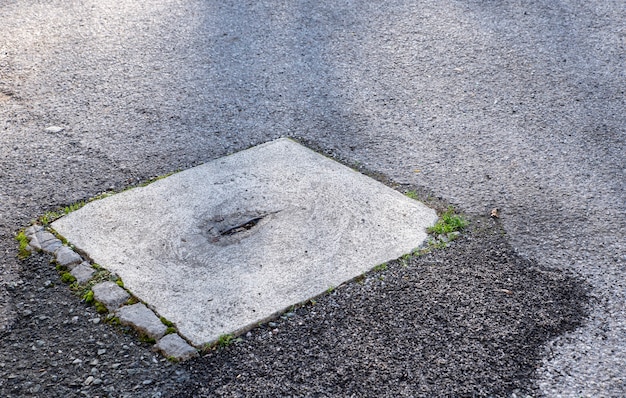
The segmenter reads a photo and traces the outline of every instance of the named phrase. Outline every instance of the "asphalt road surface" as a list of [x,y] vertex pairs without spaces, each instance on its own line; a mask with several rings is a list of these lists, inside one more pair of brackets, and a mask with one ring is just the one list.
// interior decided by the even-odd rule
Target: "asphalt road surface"
[[[242,355],[237,347],[184,366],[162,362],[147,346],[103,323],[63,286],[43,255],[21,262],[16,259],[15,233],[45,212],[111,190],[121,190],[155,176],[190,167],[278,137],[292,137],[336,159],[400,186],[409,186],[453,204],[477,220],[496,206],[502,215],[494,228],[504,228],[509,263],[541,269],[555,291],[559,280],[568,290],[589,289],[563,308],[587,315],[580,326],[545,335],[527,373],[509,388],[499,388],[498,369],[477,362],[451,372],[443,385],[413,373],[404,376],[404,395],[421,395],[416,386],[432,384],[423,396],[509,396],[522,394],[571,397],[626,397],[626,204],[624,186],[626,179],[626,3],[622,0],[592,1],[302,1],[147,0],[131,1],[0,1],[0,384],[5,396],[54,395],[169,396],[188,389],[198,395],[272,395],[264,383],[255,392],[255,372],[206,376],[212,365]],[[275,390],[277,394],[331,396],[384,394],[374,386],[386,386],[387,379],[375,379],[360,390],[349,384],[324,385],[299,391]],[[350,327],[333,318],[332,302],[324,302],[316,315],[311,309],[301,318],[311,322],[322,319],[343,337],[341,354],[350,357]],[[338,354],[331,345],[302,345],[318,353],[307,366],[331,373]],[[373,349],[372,357],[361,357],[363,367],[376,365],[380,369],[402,365]],[[272,385],[289,384],[289,369],[277,369]],[[236,393],[230,382],[247,373],[249,385]],[[275,335],[272,347],[293,348],[294,341]],[[459,363],[464,347],[452,346],[446,352]],[[54,368],[77,369],[75,381]],[[485,377],[462,378],[476,369],[483,369]],[[339,291],[337,300],[346,305],[351,301]],[[62,126],[62,132],[46,132],[48,126]],[[300,382],[317,378],[309,371]],[[543,287],[540,277],[526,279]],[[500,345],[502,357],[513,355]],[[486,239],[486,248],[497,244]]]

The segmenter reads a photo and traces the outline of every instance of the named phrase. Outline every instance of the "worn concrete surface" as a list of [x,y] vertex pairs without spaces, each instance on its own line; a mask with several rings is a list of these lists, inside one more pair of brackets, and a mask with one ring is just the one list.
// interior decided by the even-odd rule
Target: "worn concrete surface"
[[370,178],[287,139],[280,139],[167,177],[142,188],[136,188],[92,203],[52,223],[52,227],[95,262],[120,276],[129,290],[175,324],[182,335],[198,346],[214,341],[222,334],[234,333],[251,327],[292,305],[299,304],[367,271],[377,265],[409,253],[425,240],[427,227],[433,225],[437,218],[435,211]]

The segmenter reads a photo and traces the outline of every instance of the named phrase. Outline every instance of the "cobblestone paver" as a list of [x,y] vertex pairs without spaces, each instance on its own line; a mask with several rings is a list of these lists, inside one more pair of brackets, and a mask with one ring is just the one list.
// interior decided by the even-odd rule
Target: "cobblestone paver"
[[97,283],[91,282],[92,277],[96,274],[96,270],[92,265],[59,239],[52,233],[40,225],[33,225],[23,230],[29,241],[28,251],[40,251],[54,255],[56,263],[63,269],[67,269],[79,285],[88,286],[93,283],[91,287],[94,299],[104,305],[113,315],[118,317],[121,324],[128,325],[132,327],[140,333],[156,341],[154,349],[162,353],[165,357],[176,360],[185,360],[198,355],[198,350],[189,344],[176,333],[167,334],[168,328],[155,313],[142,303],[127,304],[131,296],[130,292],[112,281],[104,281]]

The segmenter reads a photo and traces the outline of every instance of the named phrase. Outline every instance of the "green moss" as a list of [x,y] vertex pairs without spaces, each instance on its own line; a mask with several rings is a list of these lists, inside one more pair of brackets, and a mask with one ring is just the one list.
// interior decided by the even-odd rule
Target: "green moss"
[[108,311],[108,310],[105,305],[98,301],[95,301],[94,299],[94,306],[97,312],[100,313],[107,313]]
[[81,208],[86,204],[84,201],[81,201],[70,205],[63,208],[63,212],[64,214],[68,214]]
[[387,263],[383,263],[374,267],[373,270],[377,272],[386,270],[388,267]]
[[114,195],[115,194],[110,192],[107,192],[100,194],[93,197],[88,200],[88,202],[91,202],[97,200],[103,199],[110,196]]
[[29,245],[29,240],[26,236],[24,232],[25,231],[20,231],[16,237],[15,238],[19,244],[17,257],[21,260],[23,260],[27,258],[31,255],[31,253],[27,248]]
[[422,248],[417,251],[414,252],[414,255],[417,256],[421,256],[427,254],[431,252],[431,249],[429,248]]
[[221,348],[224,348],[228,346],[233,342],[234,336],[231,334],[224,334],[219,337],[217,342],[217,346]]
[[412,254],[406,254],[399,258],[399,260],[400,264],[404,267],[407,267],[412,256]]
[[165,326],[170,327],[174,327],[174,324],[170,321],[165,318],[165,317],[162,316],[161,315],[160,320]]
[[[163,175],[152,178],[147,181],[140,184],[139,183],[139,187],[144,187],[153,183],[157,181],[168,177],[179,172],[181,170],[180,169],[165,174]],[[132,188],[133,187],[129,188],[132,189]]]
[[434,226],[428,228],[428,232],[436,234],[447,234],[453,232],[459,231],[465,228],[469,223],[461,216],[455,213],[454,209],[450,206],[441,216],[441,217]]
[[65,245],[70,246],[69,241],[68,243],[67,239],[62,236],[57,232],[51,229],[48,230],[55,236],[55,237],[61,241],[63,245]]
[[75,211],[83,207],[87,203],[84,201],[80,201],[75,203],[74,203],[64,207],[56,209],[57,210],[47,212],[38,219],[39,222],[45,226],[47,226],[54,221],[63,216],[70,213]]
[[414,200],[418,200],[419,199],[418,194],[414,191],[408,191],[404,194],[408,197]]
[[62,282],[67,283],[71,283],[76,281],[76,278],[68,272],[65,272],[61,274],[61,278]]
[[140,302],[135,296],[131,296],[126,302],[126,305],[131,305],[136,304]]
[[124,283],[123,282],[119,277],[115,282],[117,285],[123,288],[124,287]]
[[174,327],[170,327],[172,326],[168,327],[167,328],[165,333],[166,335],[170,334],[174,334],[177,333],[177,329]]
[[142,342],[150,344],[155,344],[156,342],[157,341],[153,338],[143,334],[140,334],[139,336],[139,340]]
[[82,299],[88,304],[90,304],[94,302],[94,292],[91,290],[89,290],[83,295]]

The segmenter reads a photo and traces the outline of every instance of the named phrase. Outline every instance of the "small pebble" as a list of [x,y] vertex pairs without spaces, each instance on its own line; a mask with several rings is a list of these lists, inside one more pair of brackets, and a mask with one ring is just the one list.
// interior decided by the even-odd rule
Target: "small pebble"
[[97,355],[100,355],[98,356],[105,354],[107,350],[105,349],[100,349],[97,351]]
[[86,386],[88,386],[92,384],[95,378],[92,376],[90,376],[82,383]]
[[77,358],[71,363],[76,364],[81,364],[83,361],[80,359]]
[[57,126],[50,126],[45,129],[45,132],[50,133],[59,133],[65,130],[64,129],[64,128]]

